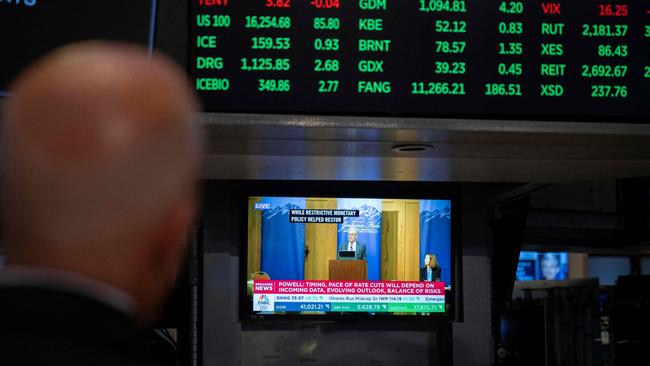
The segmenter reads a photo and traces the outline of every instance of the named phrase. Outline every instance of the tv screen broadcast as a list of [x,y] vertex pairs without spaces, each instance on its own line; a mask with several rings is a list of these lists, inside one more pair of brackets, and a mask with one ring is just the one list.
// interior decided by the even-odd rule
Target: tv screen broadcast
[[289,197],[248,197],[247,284],[246,294],[251,316],[272,316],[276,318],[299,315],[332,317],[337,316],[388,318],[415,316],[424,316],[432,318],[449,316],[454,286],[454,253],[452,233],[452,200],[404,199]]
[[564,252],[538,252],[522,251],[520,254],[516,276],[516,281],[547,280],[564,280],[568,278],[568,253]]

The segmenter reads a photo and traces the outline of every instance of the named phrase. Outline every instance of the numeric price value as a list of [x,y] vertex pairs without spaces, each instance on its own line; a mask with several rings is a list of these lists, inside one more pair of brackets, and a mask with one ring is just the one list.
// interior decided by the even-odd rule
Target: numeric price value
[[263,92],[289,92],[291,88],[290,85],[290,80],[286,80],[284,79],[280,80],[270,79],[258,79],[258,91]]
[[523,74],[523,65],[520,63],[513,63],[509,64],[503,63],[499,63],[497,67],[497,68],[499,75],[506,76],[519,76]]
[[498,30],[500,34],[515,35],[519,35],[523,33],[523,23],[521,22],[499,22],[498,26]]
[[522,55],[523,53],[523,44],[519,42],[500,42],[498,45],[498,51],[499,55]]
[[436,47],[436,52],[446,54],[460,54],[464,53],[466,46],[466,41],[435,41]]
[[246,71],[286,71],[290,70],[290,59],[286,58],[280,58],[276,59],[270,58],[241,58],[241,70]]
[[314,41],[314,49],[318,51],[338,51],[340,48],[340,40],[337,38],[316,38]]
[[598,46],[598,56],[603,57],[619,57],[624,58],[628,56],[628,45],[618,45],[602,44]]
[[380,310],[381,308],[381,306],[376,304],[360,304],[357,306],[358,310],[365,311],[369,311]]
[[271,16],[245,16],[245,27],[255,29],[287,29],[291,28],[291,18],[285,16],[281,17]]
[[317,30],[339,30],[340,28],[340,19],[338,18],[316,17],[313,21],[313,28]]
[[456,20],[452,21],[448,20],[437,20],[435,23],[435,31],[438,33],[467,33],[467,22],[462,20],[458,21]]
[[321,93],[334,93],[338,92],[339,88],[340,82],[339,80],[319,80],[319,87],[318,92]]
[[628,67],[627,65],[614,65],[616,66],[608,65],[582,65],[582,77],[589,78],[613,78],[624,77],[627,75]]
[[419,12],[441,12],[458,13],[462,13],[467,11],[466,3],[465,0],[420,0],[420,5]]
[[338,72],[340,69],[340,65],[339,60],[335,59],[327,59],[325,60],[317,59],[315,60],[314,61],[314,71],[319,72]]
[[523,96],[521,85],[519,84],[513,84],[493,83],[489,83],[485,85],[485,96]]
[[627,34],[629,28],[627,24],[583,24],[582,29],[582,36],[589,37],[625,37]]
[[309,4],[318,9],[339,9],[340,5],[340,1],[338,0],[312,0]]
[[251,37],[251,49],[272,50],[287,50],[291,48],[290,38],[286,37]]
[[321,311],[325,310],[324,304],[300,304],[299,307],[301,310],[306,311]]
[[266,7],[271,8],[290,8],[291,6],[291,0],[266,0],[265,5]]
[[418,95],[446,95],[450,96],[459,95],[466,95],[464,83],[433,82],[412,82],[411,85],[411,94]]
[[614,4],[598,4],[599,13],[598,11],[599,16],[610,16],[623,17],[628,16],[629,12],[628,5]]
[[524,10],[524,6],[523,2],[513,1],[502,1],[499,6],[498,8],[501,13],[508,14],[522,14]]
[[454,74],[461,75],[466,73],[466,62],[449,62],[439,61],[435,63],[435,74]]
[[623,85],[591,85],[591,97],[596,98],[627,98],[628,94],[627,86]]

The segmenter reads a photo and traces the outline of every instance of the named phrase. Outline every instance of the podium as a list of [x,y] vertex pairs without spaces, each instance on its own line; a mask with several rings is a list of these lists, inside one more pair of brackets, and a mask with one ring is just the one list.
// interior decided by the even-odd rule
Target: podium
[[329,280],[352,280],[367,281],[367,262],[364,260],[329,260]]

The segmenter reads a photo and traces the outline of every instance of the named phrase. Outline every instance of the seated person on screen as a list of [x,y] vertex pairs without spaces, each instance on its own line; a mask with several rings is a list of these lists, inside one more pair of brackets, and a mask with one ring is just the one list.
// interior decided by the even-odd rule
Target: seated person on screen
[[[341,251],[355,251],[355,259],[360,260],[367,260],[366,251],[366,245],[358,242],[357,239],[358,233],[355,228],[350,228],[348,232],[348,242],[341,244],[338,249],[339,253]],[[337,253],[338,258],[338,251]]]
[[440,281],[441,273],[441,269],[438,264],[436,256],[430,253],[426,253],[424,260],[425,266],[420,269],[420,281]]
[[557,277],[560,272],[560,259],[558,254],[549,253],[545,253],[540,260],[540,264],[543,278],[546,280],[554,280],[558,279]]

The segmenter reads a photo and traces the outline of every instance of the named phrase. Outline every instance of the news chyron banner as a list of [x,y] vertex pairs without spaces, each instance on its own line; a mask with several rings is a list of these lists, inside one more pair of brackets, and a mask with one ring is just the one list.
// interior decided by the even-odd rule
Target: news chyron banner
[[445,311],[445,305],[444,282],[389,281],[314,281],[310,280],[296,281],[270,281],[255,281],[253,295],[253,310],[259,312],[355,312],[390,313],[394,312],[409,313],[441,313]]

